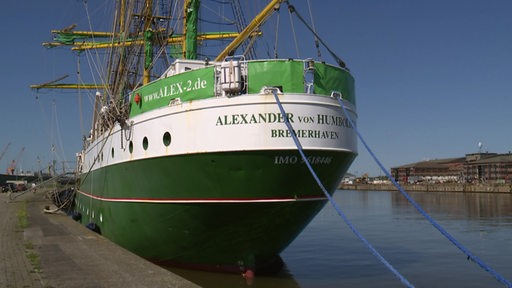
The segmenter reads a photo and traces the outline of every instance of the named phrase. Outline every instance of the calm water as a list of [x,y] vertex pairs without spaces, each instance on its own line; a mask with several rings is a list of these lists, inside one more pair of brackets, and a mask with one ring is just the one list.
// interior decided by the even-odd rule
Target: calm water
[[[398,192],[362,191],[339,191],[333,196],[336,202],[360,233],[406,278],[417,287],[504,287],[495,278],[471,261],[436,229]],[[403,287],[402,283],[363,245],[342,220],[329,202],[313,221],[283,253],[282,257],[286,264],[286,270],[274,277],[257,277],[250,286],[241,276],[170,269],[174,272],[204,287]],[[508,280],[512,282],[512,194],[409,193],[423,208],[433,218],[464,246]]]

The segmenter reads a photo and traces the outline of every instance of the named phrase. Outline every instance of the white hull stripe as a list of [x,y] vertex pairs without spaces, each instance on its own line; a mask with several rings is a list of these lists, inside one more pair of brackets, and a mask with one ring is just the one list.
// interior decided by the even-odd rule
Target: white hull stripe
[[210,199],[206,198],[199,199],[185,198],[119,198],[101,197],[97,196],[78,190],[80,194],[93,199],[102,201],[107,202],[119,202],[142,203],[264,203],[266,202],[270,203],[275,202],[288,202],[311,201],[324,201],[328,199],[325,197],[317,197],[283,198],[214,198]]

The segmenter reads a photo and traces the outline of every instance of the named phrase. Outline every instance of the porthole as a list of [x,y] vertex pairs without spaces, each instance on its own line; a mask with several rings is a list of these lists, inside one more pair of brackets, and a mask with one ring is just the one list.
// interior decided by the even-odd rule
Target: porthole
[[132,153],[133,153],[133,143],[131,140],[129,143],[129,152]]
[[171,136],[169,132],[165,132],[163,136],[163,143],[166,147],[170,145],[171,141]]
[[146,150],[148,149],[148,145],[149,145],[147,137],[144,137],[143,140],[143,144],[142,142],[143,146],[143,149]]
[[114,158],[114,149],[112,146],[111,153],[111,157]]

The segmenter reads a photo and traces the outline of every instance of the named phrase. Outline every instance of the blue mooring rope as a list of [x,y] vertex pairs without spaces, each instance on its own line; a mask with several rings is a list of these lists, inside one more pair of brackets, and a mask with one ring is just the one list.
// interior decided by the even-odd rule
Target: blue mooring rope
[[489,273],[508,288],[512,288],[512,283],[508,280],[502,276],[481,260],[458,241],[430,216],[422,209],[420,205],[415,202],[410,196],[395,180],[384,167],[367,144],[360,133],[347,111],[340,96],[336,97],[341,106],[345,115],[361,141],[374,160],[379,166],[381,170],[401,193],[421,214],[451,242],[465,254],[466,254],[468,260],[470,260],[476,263],[483,269]]
[[411,283],[394,268],[384,257],[380,255],[378,251],[363,237],[349,220],[338,206],[331,196],[327,191],[314,171],[312,167],[304,153],[301,145],[291,125],[288,120],[284,109],[277,95],[276,89],[273,89],[272,92],[274,96],[284,120],[284,121],[301,156],[317,183],[336,211],[340,215],[347,225],[352,231],[367,247],[371,252],[374,255],[407,287],[414,287]]

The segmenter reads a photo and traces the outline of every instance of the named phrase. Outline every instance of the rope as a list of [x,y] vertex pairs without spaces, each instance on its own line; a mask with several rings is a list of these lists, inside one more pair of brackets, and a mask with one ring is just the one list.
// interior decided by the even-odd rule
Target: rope
[[[312,12],[310,0],[307,0],[308,9],[309,11],[309,15],[311,20],[311,24],[313,31],[316,31],[315,24],[314,26],[313,14]],[[315,47],[317,50],[317,56],[321,62],[322,60],[321,52],[320,50],[318,38],[316,36],[314,37]]]
[[336,61],[340,67],[345,68],[346,68],[346,65],[343,60],[336,55],[325,43],[319,36],[315,31],[304,19],[296,10],[294,6],[288,3],[290,2],[286,1],[289,10],[291,14],[295,13],[299,19],[306,27],[315,37],[326,49]]
[[408,201],[443,235],[466,255],[468,260],[470,260],[478,264],[480,267],[493,276],[500,282],[510,288],[512,287],[512,283],[508,280],[502,276],[481,260],[458,241],[430,216],[422,209],[420,205],[415,202],[403,189],[395,180],[384,167],[367,144],[363,138],[359,131],[350,117],[341,99],[341,96],[338,96],[337,99],[340,104],[342,109],[350,124],[358,135],[358,137],[372,157],[376,163],[377,163],[381,170]]
[[[85,174],[84,178],[79,182],[83,183],[87,178],[91,172],[94,166],[101,154],[105,146],[108,141],[108,139],[112,134],[113,129],[115,125],[112,125],[108,133],[102,140],[103,142],[100,149],[98,153],[93,160],[93,161],[88,170]],[[77,173],[80,173],[82,171],[77,171]],[[87,148],[83,150],[85,151],[89,148]]]
[[[55,148],[55,144],[52,148],[54,155],[58,157],[63,163],[66,162],[67,160],[65,154],[64,147],[62,140],[62,134],[60,130],[60,122],[58,117],[56,103],[55,99],[53,99],[52,104],[52,118],[55,122],[56,134],[57,140],[60,147],[59,151]],[[59,155],[59,153],[60,152],[63,154]],[[52,133],[52,137],[54,136]],[[63,168],[64,168],[64,164],[63,164]]]
[[354,234],[364,243],[374,256],[376,256],[406,287],[415,287],[404,277],[382,256],[379,253],[362,235],[354,226],[339,207],[325,188],[316,174],[304,153],[302,146],[297,138],[291,125],[286,116],[287,115],[277,95],[276,88],[272,92],[277,103],[286,125],[299,152],[304,162],[307,166],[312,175],[319,186],[334,208]]
[[276,22],[275,35],[274,52],[274,59],[278,59],[278,44],[279,32],[280,14],[280,10],[277,10],[276,13],[277,13]]
[[[74,187],[67,187],[69,188],[63,190],[57,191],[59,190],[50,191],[47,193],[47,197],[52,200],[52,201],[56,207],[56,208],[52,209],[46,208],[42,211],[45,213],[56,213],[59,211],[66,212],[65,209],[69,209],[73,204],[73,203],[75,196],[75,189],[72,188]],[[64,192],[65,191],[70,191],[71,188],[71,192],[66,195],[67,197],[62,202],[60,198],[59,199],[59,194]]]
[[297,40],[297,36],[295,30],[294,24],[292,16],[292,12],[289,13],[290,22],[290,26],[292,30],[293,40],[294,38],[295,47],[297,55],[297,58],[300,58],[299,48]]

